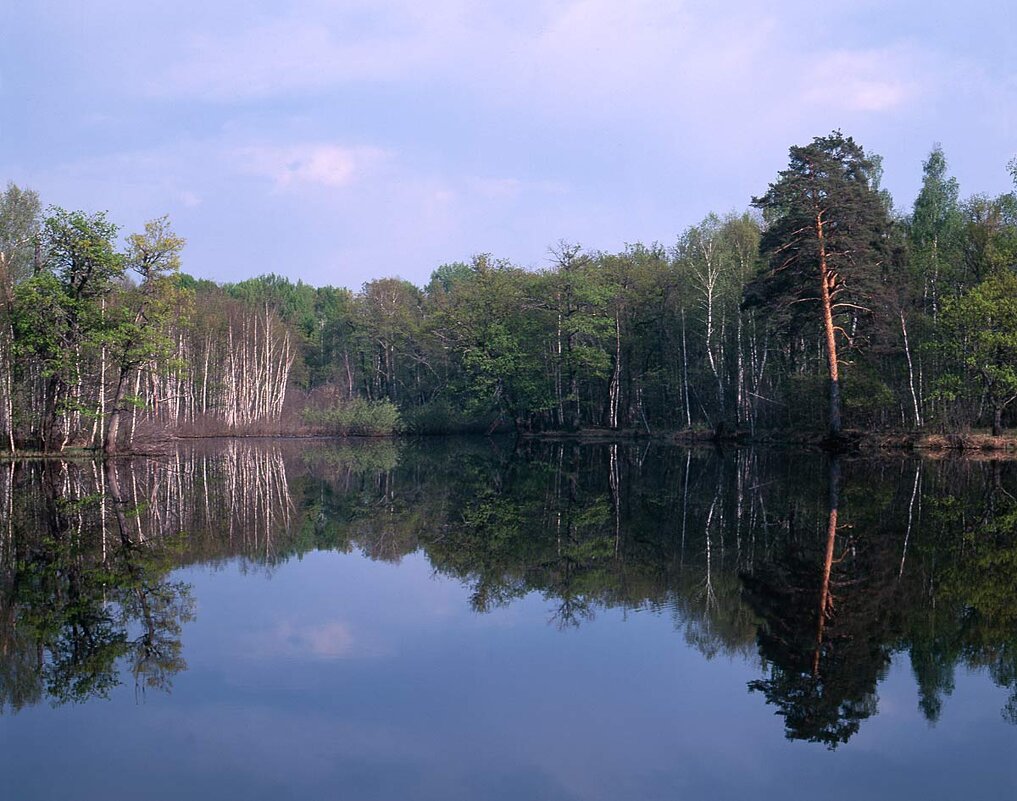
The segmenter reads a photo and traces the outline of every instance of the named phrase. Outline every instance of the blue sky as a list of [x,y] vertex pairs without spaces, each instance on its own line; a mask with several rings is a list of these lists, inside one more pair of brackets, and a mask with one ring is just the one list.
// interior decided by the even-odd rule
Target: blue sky
[[941,142],[964,194],[1009,190],[1006,163],[1017,151],[1017,5],[1007,0],[846,2],[581,0],[508,3],[458,0],[297,0],[293,2],[155,0],[25,0],[3,4],[0,60],[0,178],[37,189],[46,203],[109,212],[128,230],[165,213],[188,241],[184,269],[202,277],[231,280],[266,272],[356,288],[371,278],[394,274],[422,284],[436,265],[486,251],[532,268],[546,264],[548,246],[561,239],[612,251],[636,241],[672,243],[680,231],[712,211],[742,210],[786,162],[787,148],[839,127],[885,159],[885,183],[901,207],[910,207],[919,184],[922,161],[935,141]]

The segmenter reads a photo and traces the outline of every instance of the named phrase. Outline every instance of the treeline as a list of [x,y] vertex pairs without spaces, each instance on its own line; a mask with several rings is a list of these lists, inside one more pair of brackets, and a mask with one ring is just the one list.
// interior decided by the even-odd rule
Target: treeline
[[438,267],[424,288],[398,278],[371,280],[358,293],[269,275],[222,286],[179,273],[180,240],[161,219],[117,249],[117,231],[104,216],[52,210],[43,218],[36,195],[9,186],[2,207],[3,320],[0,326],[0,417],[8,445],[56,450],[70,444],[120,448],[138,433],[316,432],[320,433],[553,431],[599,428],[651,432],[701,428],[723,433],[857,429],[960,430],[989,425],[998,434],[1014,415],[1017,384],[1017,195],[962,197],[938,146],[925,162],[922,188],[911,212],[900,213],[880,185],[880,160],[837,132],[791,150],[788,166],[746,214],[709,215],[670,244],[632,244],[619,253],[591,252],[564,241],[552,248],[549,266],[530,271],[488,254]]

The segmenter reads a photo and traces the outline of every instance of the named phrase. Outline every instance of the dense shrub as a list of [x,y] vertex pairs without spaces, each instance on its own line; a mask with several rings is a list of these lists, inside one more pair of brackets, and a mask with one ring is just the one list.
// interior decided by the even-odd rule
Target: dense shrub
[[397,434],[404,429],[398,407],[389,401],[371,401],[359,398],[353,398],[333,407],[324,409],[305,409],[303,415],[305,423],[311,427],[324,433],[342,436],[356,435],[373,436]]
[[416,434],[448,434],[487,433],[492,427],[492,423],[495,419],[495,413],[475,413],[462,408],[454,408],[447,400],[438,399],[421,406],[405,411],[403,415],[406,431]]

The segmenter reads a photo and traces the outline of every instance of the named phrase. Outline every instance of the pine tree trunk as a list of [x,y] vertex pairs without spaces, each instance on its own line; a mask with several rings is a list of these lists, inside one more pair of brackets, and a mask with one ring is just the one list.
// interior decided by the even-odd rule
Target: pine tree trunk
[[837,278],[829,268],[826,251],[822,213],[817,213],[815,221],[819,247],[821,298],[824,326],[825,342],[829,371],[829,433],[832,438],[838,438],[841,433],[841,400],[836,339],[833,319],[831,291]]
[[834,455],[829,468],[829,511],[826,548],[823,565],[819,599],[816,646],[813,658],[813,676],[818,676],[826,623],[833,610],[833,598],[831,592],[831,576],[834,559],[838,515],[839,497],[840,471],[838,459]]

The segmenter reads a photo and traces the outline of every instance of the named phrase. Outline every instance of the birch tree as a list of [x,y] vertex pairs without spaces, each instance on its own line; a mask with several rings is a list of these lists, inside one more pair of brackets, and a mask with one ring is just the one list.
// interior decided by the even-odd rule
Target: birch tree
[[30,190],[22,190],[11,182],[0,197],[0,425],[5,445],[13,452],[15,448],[14,427],[14,292],[15,286],[30,275],[34,254],[39,242],[41,206],[37,194]]

